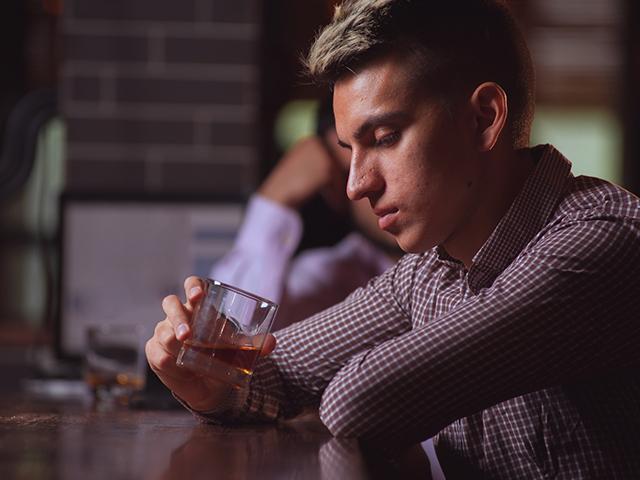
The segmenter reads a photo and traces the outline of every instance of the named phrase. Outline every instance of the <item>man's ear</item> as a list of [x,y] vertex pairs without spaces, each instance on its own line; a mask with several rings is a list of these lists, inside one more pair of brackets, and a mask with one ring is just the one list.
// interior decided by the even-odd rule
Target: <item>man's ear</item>
[[485,82],[478,86],[473,93],[470,99],[470,103],[474,114],[476,129],[475,135],[478,151],[485,152],[491,151],[497,142],[507,122],[508,107],[507,96],[504,90],[497,84],[493,82]]

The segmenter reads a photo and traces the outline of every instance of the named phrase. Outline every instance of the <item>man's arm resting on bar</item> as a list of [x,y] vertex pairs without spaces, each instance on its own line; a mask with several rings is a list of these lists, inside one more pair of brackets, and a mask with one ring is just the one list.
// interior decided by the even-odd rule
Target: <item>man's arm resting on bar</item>
[[508,399],[549,386],[582,379],[603,370],[626,367],[640,361],[637,347],[640,337],[632,312],[638,308],[633,282],[629,281],[640,268],[637,226],[621,226],[605,220],[589,222],[588,230],[583,222],[561,227],[508,267],[491,286],[440,318],[430,321],[426,326],[405,332],[353,357],[334,377],[324,391],[320,408],[321,419],[334,435],[358,437],[366,441],[402,447],[430,437],[453,421]]
[[275,333],[277,344],[275,351],[269,356],[258,360],[251,382],[249,391],[235,394],[234,401],[224,402],[221,408],[199,413],[200,417],[218,423],[235,423],[243,421],[271,420],[293,416],[306,406],[318,406],[323,392],[339,370],[345,366],[353,357],[404,333],[411,329],[410,314],[403,305],[408,306],[414,272],[421,260],[420,256],[410,254],[381,276],[374,279],[365,287],[357,290],[341,303],[307,319]]

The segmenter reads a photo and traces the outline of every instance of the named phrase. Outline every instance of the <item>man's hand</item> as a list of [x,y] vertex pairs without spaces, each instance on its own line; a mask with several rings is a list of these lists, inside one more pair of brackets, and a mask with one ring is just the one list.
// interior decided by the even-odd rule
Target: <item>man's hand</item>
[[[167,296],[162,303],[162,307],[166,315],[165,319],[157,324],[153,336],[147,343],[145,349],[147,359],[151,368],[165,385],[195,411],[208,411],[216,408],[224,398],[230,387],[222,382],[192,372],[176,365],[177,357],[183,342],[191,336],[191,319],[194,306],[199,302],[203,294],[203,282],[197,277],[188,277],[184,284],[187,300],[184,305],[176,295]],[[275,338],[271,335],[267,335],[260,355],[268,355],[275,347]]]
[[290,208],[297,209],[317,193],[323,193],[330,205],[335,206],[346,203],[346,167],[340,164],[340,160],[335,158],[334,152],[329,149],[318,136],[314,136],[299,140],[279,162],[260,188],[259,193],[263,196]]

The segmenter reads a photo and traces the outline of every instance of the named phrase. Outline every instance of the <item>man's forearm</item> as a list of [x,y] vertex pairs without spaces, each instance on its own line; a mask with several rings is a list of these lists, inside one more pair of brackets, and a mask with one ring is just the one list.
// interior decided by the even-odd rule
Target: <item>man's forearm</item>
[[395,267],[376,279],[368,286],[355,292],[342,302],[301,322],[292,325],[275,333],[276,348],[269,357],[259,359],[243,404],[213,412],[206,412],[207,416],[217,422],[260,421],[290,417],[305,407],[319,405],[323,393],[336,374],[355,356],[406,332],[412,327],[409,318],[394,298],[393,281],[399,267],[408,276],[413,266],[411,262],[403,266]]
[[[609,281],[617,273],[637,270],[638,254],[622,256],[608,255],[607,249],[637,244],[635,234],[605,222],[570,224],[531,249],[529,255],[524,255],[489,287],[440,317],[426,321],[424,325],[390,339],[351,359],[334,377],[324,392],[320,409],[321,418],[334,435],[357,437],[368,442],[401,446],[428,438],[453,421],[515,397],[549,387],[573,383],[603,372],[622,369],[637,364],[638,353],[629,346],[637,343],[638,333],[635,322],[623,313],[632,311],[631,285]],[[575,238],[588,238],[583,232],[598,230],[600,234],[576,245]],[[536,272],[525,277],[521,272]]]

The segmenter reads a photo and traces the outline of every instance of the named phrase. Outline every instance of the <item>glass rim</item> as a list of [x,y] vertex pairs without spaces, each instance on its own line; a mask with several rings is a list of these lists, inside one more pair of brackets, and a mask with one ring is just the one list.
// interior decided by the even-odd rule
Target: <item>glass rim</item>
[[209,278],[205,278],[204,281],[211,284],[215,286],[220,286],[226,289],[244,296],[260,302],[267,303],[270,307],[278,308],[278,304],[271,300],[266,298],[234,286],[220,281],[215,279]]

